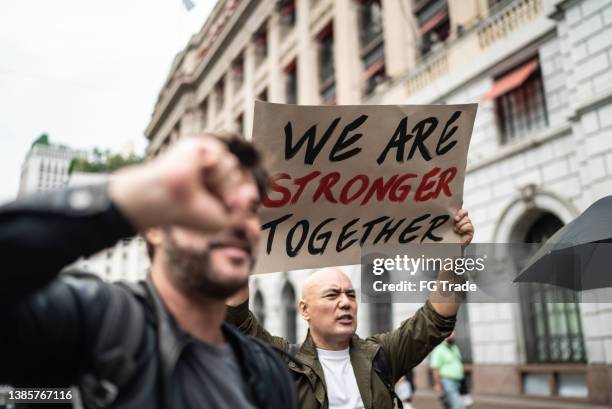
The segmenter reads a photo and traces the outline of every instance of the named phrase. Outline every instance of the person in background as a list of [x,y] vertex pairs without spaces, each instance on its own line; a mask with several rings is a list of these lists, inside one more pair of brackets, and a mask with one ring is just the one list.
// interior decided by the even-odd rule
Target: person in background
[[459,409],[463,408],[460,390],[460,386],[464,376],[464,370],[461,355],[459,348],[454,342],[455,332],[453,331],[446,339],[433,350],[431,354],[430,365],[433,371],[434,385],[434,389],[437,395],[441,400],[445,409]]
[[416,390],[414,380],[414,370],[410,369],[398,382],[396,385],[396,392],[398,396],[403,402],[403,409],[413,409],[412,402],[415,391]]
[[[255,316],[248,308],[249,291],[248,286],[228,299],[228,321],[234,324],[247,335],[254,336],[290,353],[295,353],[298,362],[291,361],[287,363],[294,376],[302,409],[358,409],[363,408],[392,409],[397,399],[394,389],[395,383],[412,368],[418,364],[444,339],[452,332],[460,304],[453,299],[445,298],[440,284],[437,291],[432,291],[426,303],[413,316],[406,319],[394,330],[362,339],[356,334],[358,305],[356,292],[350,279],[340,268],[331,267],[319,270],[310,275],[304,283],[298,307],[300,315],[308,324],[309,332],[301,345],[291,344],[283,338],[271,335],[257,320]],[[458,209],[454,214],[454,231],[459,236],[462,248],[467,246],[473,238],[474,229],[466,209]],[[456,276],[452,271],[440,271],[437,280],[454,280]]]

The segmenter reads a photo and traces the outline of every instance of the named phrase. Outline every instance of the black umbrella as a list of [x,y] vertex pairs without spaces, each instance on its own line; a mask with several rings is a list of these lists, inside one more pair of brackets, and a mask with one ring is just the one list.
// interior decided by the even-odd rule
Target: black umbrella
[[587,290],[608,287],[612,287],[612,196],[607,196],[594,203],[579,216],[550,237],[528,262],[514,282],[529,282],[550,284],[574,290]]

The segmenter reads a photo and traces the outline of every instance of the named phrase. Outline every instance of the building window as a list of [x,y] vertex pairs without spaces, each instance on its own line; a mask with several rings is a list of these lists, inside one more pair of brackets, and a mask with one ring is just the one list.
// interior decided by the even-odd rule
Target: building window
[[215,95],[216,111],[219,112],[223,110],[224,102],[224,80],[222,77],[217,83],[215,87]]
[[469,313],[468,305],[466,304],[460,308],[457,314],[455,328],[455,341],[461,352],[463,363],[473,363],[470,332]]
[[260,28],[256,33],[254,37],[255,47],[255,58],[256,66],[258,66],[264,62],[267,57],[268,50],[267,37],[267,24],[265,21]]
[[450,24],[447,0],[413,0],[413,8],[416,18],[418,24],[418,28],[421,35],[421,41],[420,50],[422,57],[431,52],[436,50],[448,38],[450,31]]
[[389,300],[389,302],[382,302],[370,303],[370,330],[372,335],[381,333],[389,331],[392,329],[392,304]]
[[234,87],[236,91],[241,88],[244,81],[244,65],[243,54],[241,53],[234,61],[232,64],[232,70],[234,83]]
[[203,131],[206,129],[208,114],[208,99],[205,98],[201,103],[199,107],[200,126],[200,130]]
[[281,297],[283,310],[282,311],[285,336],[289,343],[296,343],[297,335],[297,317],[296,298],[294,289],[290,282],[287,281],[283,288]]
[[360,0],[359,18],[360,30],[361,58],[364,68],[364,91],[366,95],[370,94],[376,87],[380,83],[384,80],[385,76],[384,44],[383,37],[383,27],[382,8],[380,0]]
[[286,103],[291,104],[297,104],[297,89],[298,85],[297,74],[297,64],[295,59],[284,69],[286,82],[285,85],[286,89],[285,90],[286,94],[285,97]]
[[260,290],[257,288],[253,301],[253,312],[255,316],[263,328],[265,326],[265,304],[263,296]]
[[277,0],[277,8],[279,12],[281,29],[283,30],[283,33],[287,33],[289,31],[295,26],[296,18],[296,13],[295,0]]
[[319,66],[319,89],[322,100],[325,105],[332,105],[336,103],[335,71],[334,60],[334,48],[333,27],[331,22],[329,25],[320,32],[318,36],[319,46],[318,64]]
[[501,143],[508,143],[518,139],[534,131],[545,128],[548,122],[542,78],[537,59],[518,67],[495,80],[494,86],[483,99],[494,99],[497,118],[501,133]]
[[267,88],[265,88],[258,94],[257,99],[261,101],[268,101],[268,95]]
[[[522,314],[528,363],[577,363],[586,362],[586,353],[584,343],[580,311],[576,293],[570,290],[546,284],[533,284],[522,289],[522,299],[527,301],[522,303]],[[525,242],[532,243],[543,243],[564,225],[561,220],[551,213],[544,213],[530,227],[525,238]],[[552,299],[564,302],[548,302]]]
[[236,129],[239,135],[244,138],[244,116],[241,112],[236,118],[235,123]]

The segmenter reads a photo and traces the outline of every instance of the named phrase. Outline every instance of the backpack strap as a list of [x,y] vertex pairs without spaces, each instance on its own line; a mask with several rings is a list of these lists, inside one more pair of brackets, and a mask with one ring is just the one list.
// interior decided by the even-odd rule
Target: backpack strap
[[285,364],[274,351],[280,351],[280,349],[274,348],[259,339],[252,337],[247,337],[232,327],[230,330],[236,337],[233,342],[238,347],[237,351],[243,363],[248,384],[259,407],[271,409],[298,409],[299,405],[297,398],[296,386]]
[[[83,400],[87,408],[102,409],[107,408],[114,403],[121,388],[128,383],[136,370],[136,364],[134,358],[137,354],[144,331],[145,321],[138,303],[126,298],[121,289],[109,288],[108,295],[109,299],[108,305],[101,323],[99,335],[94,347],[94,360],[92,372],[84,375],[79,382]],[[128,290],[132,294],[136,289],[123,283],[118,283],[118,286]]]
[[380,378],[383,382],[391,396],[392,400],[396,402],[397,409],[403,409],[403,404],[401,400],[397,394],[396,394],[394,386],[391,380],[391,371],[387,359],[386,355],[383,349],[379,347],[379,349],[375,356],[373,363],[373,367],[378,374]]

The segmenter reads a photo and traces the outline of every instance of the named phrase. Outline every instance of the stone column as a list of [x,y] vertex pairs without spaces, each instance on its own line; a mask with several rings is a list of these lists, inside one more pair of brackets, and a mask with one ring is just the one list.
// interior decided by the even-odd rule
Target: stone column
[[334,56],[335,76],[337,104],[359,104],[361,101],[363,80],[362,75],[363,69],[360,58],[359,33],[357,21],[357,9],[358,5],[352,0],[335,0],[334,5]]
[[280,55],[281,29],[279,19],[279,14],[276,10],[273,11],[268,20],[268,88],[268,100],[271,102],[284,102],[284,93],[282,73],[280,65]]
[[318,89],[317,48],[318,44],[313,39],[313,35],[310,31],[310,14],[311,0],[300,0],[296,2],[297,14],[296,30],[298,45],[298,60],[297,64],[298,74],[298,104],[320,104],[320,99]]
[[245,138],[250,141],[252,137],[252,129],[254,117],[254,105],[255,93],[254,89],[255,75],[255,52],[253,43],[250,39],[244,51],[244,75],[244,114],[247,126],[245,128]]
[[391,77],[395,77],[405,73],[411,69],[416,65],[418,37],[418,27],[412,11],[412,2],[408,1],[386,0],[382,0],[383,23],[385,50],[385,59],[386,73]]

